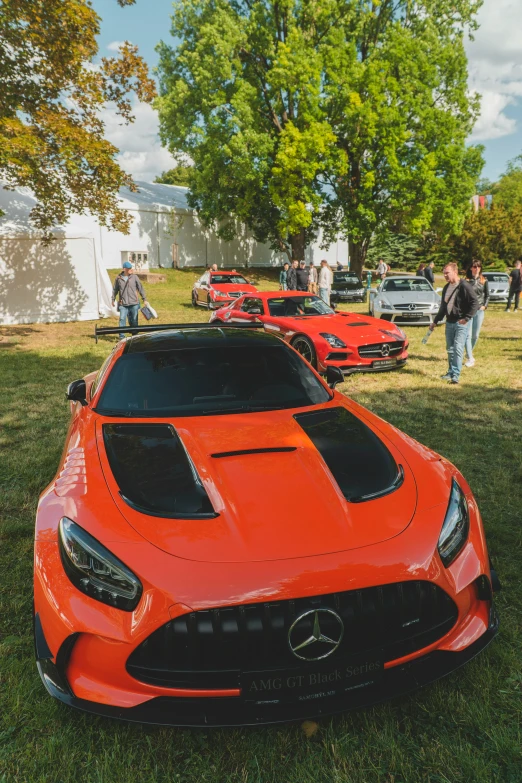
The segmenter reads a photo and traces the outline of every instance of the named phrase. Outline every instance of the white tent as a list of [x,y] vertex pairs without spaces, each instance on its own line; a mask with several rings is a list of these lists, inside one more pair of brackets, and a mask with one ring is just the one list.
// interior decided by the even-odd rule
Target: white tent
[[0,292],[0,325],[40,322],[55,322],[97,319],[109,315],[111,308],[111,285],[106,269],[98,263],[93,233],[84,228],[71,225],[54,230],[51,244],[44,245],[30,224],[29,214],[36,201],[28,189],[8,191],[0,187],[0,208],[5,214],[0,217],[0,274],[2,281]]

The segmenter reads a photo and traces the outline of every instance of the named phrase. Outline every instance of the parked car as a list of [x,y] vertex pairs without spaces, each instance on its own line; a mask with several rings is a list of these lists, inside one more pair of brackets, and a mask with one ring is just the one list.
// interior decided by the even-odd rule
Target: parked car
[[316,295],[292,291],[280,292],[271,291],[244,296],[229,306],[213,312],[209,321],[220,321],[226,323],[263,323],[265,329],[273,332],[295,348],[318,372],[326,372],[329,367],[339,367],[346,375],[358,372],[379,372],[398,369],[404,365],[408,357],[408,341],[404,332],[395,325],[385,326],[380,320],[356,313],[336,312]]
[[344,302],[366,302],[366,290],[360,278],[356,273],[348,271],[334,271],[332,288],[330,294],[330,299],[331,303]]
[[245,277],[234,270],[230,271],[223,271],[214,272],[207,270],[196,282],[193,287],[192,294],[192,303],[194,307],[203,306],[212,309],[220,307],[233,301],[245,293],[255,293],[257,290],[255,286],[251,285]]
[[439,309],[441,298],[428,280],[421,276],[405,275],[399,275],[385,278],[375,289],[370,290],[369,311],[370,315],[391,322],[404,325],[429,325],[433,320]]
[[[480,512],[467,481],[455,466],[332,388],[289,346],[262,331],[182,324],[121,340],[99,370],[69,385],[71,421],[57,474],[40,497],[36,521],[34,600],[35,649],[38,668],[47,691],[61,702],[93,714],[146,723],[193,726],[242,725],[301,720],[373,704],[406,693],[449,674],[481,652],[497,634],[498,622],[492,599],[495,576],[490,567]],[[330,369],[330,386],[343,378],[339,370]]]
[[508,274],[500,272],[483,272],[484,277],[488,280],[490,298],[490,302],[501,302],[506,303],[508,299],[510,279]]

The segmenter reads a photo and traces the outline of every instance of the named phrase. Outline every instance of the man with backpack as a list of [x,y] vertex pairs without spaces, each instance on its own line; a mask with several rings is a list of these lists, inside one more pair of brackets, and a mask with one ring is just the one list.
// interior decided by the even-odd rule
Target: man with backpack
[[[145,306],[147,304],[145,292],[137,274],[134,273],[130,262],[124,261],[122,271],[116,278],[113,289],[113,306],[116,306],[116,299],[118,296],[119,324],[120,328],[125,327],[127,320],[130,327],[138,327],[139,296],[141,296]],[[119,334],[121,340],[126,336],[123,332]]]

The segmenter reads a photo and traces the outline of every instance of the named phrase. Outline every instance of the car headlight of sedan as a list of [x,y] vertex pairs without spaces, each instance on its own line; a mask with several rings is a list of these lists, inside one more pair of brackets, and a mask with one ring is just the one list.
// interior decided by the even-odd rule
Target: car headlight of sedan
[[469,514],[468,505],[464,493],[455,479],[453,479],[451,493],[447,511],[438,542],[438,552],[445,567],[447,567],[452,563],[463,548],[467,540],[469,532]]
[[138,578],[119,560],[107,549],[82,528],[67,517],[62,517],[59,526],[59,548],[64,569],[71,582],[82,592],[94,599],[125,611],[133,611],[139,602],[142,592],[142,585]]
[[377,301],[377,305],[379,309],[386,310],[392,310],[393,306],[386,301],[381,299]]
[[334,335],[329,333],[319,333],[332,347],[337,348],[346,348],[346,345],[341,339]]

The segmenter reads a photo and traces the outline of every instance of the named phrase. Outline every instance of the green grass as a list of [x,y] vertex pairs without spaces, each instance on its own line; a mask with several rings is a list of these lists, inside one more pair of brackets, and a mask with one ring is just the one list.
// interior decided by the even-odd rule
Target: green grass
[[[180,730],[126,725],[84,715],[63,707],[47,695],[34,666],[31,632],[32,571],[32,531],[38,495],[54,475],[67,431],[68,409],[63,397],[67,383],[98,367],[114,342],[112,338],[92,340],[93,323],[42,325],[0,328],[0,518],[0,671],[0,783],[59,783],[75,781],[90,783],[207,783],[268,783],[275,780],[296,783],[516,783],[522,782],[521,725],[522,684],[521,567],[522,477],[522,316],[505,314],[498,304],[488,310],[473,369],[464,371],[460,387],[446,386],[438,377],[446,370],[442,328],[438,329],[427,346],[420,345],[425,329],[410,328],[411,358],[406,368],[396,373],[352,377],[339,389],[453,461],[465,473],[481,505],[491,553],[505,587],[497,600],[501,616],[501,634],[484,654],[460,671],[433,686],[378,707],[321,721],[318,731],[309,740],[299,725],[240,730]],[[194,311],[189,302],[190,288],[198,272],[168,270],[168,284],[147,287],[148,297],[164,322],[208,320],[205,310]],[[276,287],[274,273],[254,273],[261,287]]]

